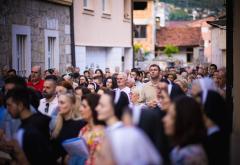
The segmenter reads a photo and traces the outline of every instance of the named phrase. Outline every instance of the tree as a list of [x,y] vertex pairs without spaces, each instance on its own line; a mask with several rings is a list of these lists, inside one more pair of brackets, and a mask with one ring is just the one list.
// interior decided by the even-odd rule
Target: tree
[[192,17],[188,15],[188,13],[181,9],[177,9],[177,10],[172,11],[169,16],[169,19],[173,21],[184,20],[190,20],[191,18]]
[[173,45],[169,44],[167,45],[166,45],[163,52],[165,53],[163,54],[166,54],[169,58],[173,56],[171,55],[178,53],[179,52],[179,48]]

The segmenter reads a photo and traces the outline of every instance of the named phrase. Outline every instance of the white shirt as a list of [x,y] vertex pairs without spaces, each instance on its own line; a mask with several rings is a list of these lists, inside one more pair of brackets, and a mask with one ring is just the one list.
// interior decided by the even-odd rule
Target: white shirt
[[216,124],[215,126],[208,128],[207,131],[208,136],[209,136],[215,133],[216,132],[220,131],[220,129]]
[[114,131],[119,128],[120,128],[124,126],[122,122],[120,121],[117,122],[112,125],[107,127],[106,130],[109,134],[110,133]]
[[47,103],[46,98],[44,98],[40,100],[40,104],[38,108],[39,112],[41,112],[41,113],[50,117],[52,117],[52,116],[57,114],[58,102],[58,100],[57,95],[50,103],[49,101],[49,105],[48,112],[44,111],[46,110],[46,105],[48,102]]
[[144,104],[140,104],[138,105],[134,105],[131,107],[133,111],[132,117],[133,121],[134,126],[135,125],[138,125],[139,123],[142,110],[142,109],[146,107]]
[[136,81],[135,83],[137,88],[142,89],[142,88],[144,84],[139,81]]

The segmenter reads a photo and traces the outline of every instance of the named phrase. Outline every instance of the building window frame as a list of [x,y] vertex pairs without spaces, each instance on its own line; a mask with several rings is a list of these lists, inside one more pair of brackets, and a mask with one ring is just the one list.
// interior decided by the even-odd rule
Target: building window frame
[[132,1],[130,0],[124,0],[123,9],[124,9],[123,14],[124,20],[128,20],[127,21],[131,20],[131,11]]
[[138,11],[143,11],[147,10],[148,6],[148,2],[146,1],[134,1],[133,4],[133,10]]
[[83,14],[92,15],[94,15],[94,9],[93,0],[83,0],[82,2],[83,10]]
[[26,76],[30,75],[31,71],[31,30],[30,26],[16,25],[12,25],[12,68],[16,70],[18,75],[22,76]]
[[102,4],[102,18],[110,19],[111,17],[111,8],[112,4],[111,0],[101,0]]
[[59,48],[59,32],[56,30],[46,30],[45,28],[44,32],[45,36],[45,69],[53,68],[57,68],[55,69],[59,70],[60,57]]
[[[134,25],[134,38],[137,39],[146,39],[147,37],[147,25]],[[135,33],[138,32],[138,35]]]

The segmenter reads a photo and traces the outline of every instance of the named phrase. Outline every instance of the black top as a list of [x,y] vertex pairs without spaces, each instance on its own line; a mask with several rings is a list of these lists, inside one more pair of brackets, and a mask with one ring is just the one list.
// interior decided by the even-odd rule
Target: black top
[[39,114],[34,114],[29,117],[29,118],[22,120],[22,124],[20,125],[20,129],[24,129],[22,130],[24,131],[22,145],[23,143],[23,150],[30,164],[34,165],[38,165],[47,164],[45,165],[55,164],[55,162],[53,158],[52,150],[49,139],[49,126],[48,126],[50,119],[46,116]]
[[155,108],[150,110],[148,109],[143,109],[141,113],[139,122],[138,126],[146,133],[152,142],[163,158],[164,160],[164,164],[169,164],[170,161],[168,156],[170,152],[169,142],[167,137],[164,132],[163,124],[162,120],[166,113],[163,111],[158,107]]
[[84,127],[86,124],[86,122],[82,120],[75,120],[69,119],[71,120],[65,120],[63,121],[63,125],[61,130],[57,138],[52,140],[53,148],[55,155],[55,159],[59,159],[57,158],[66,156],[67,152],[65,150],[62,146],[62,142],[65,140],[76,137],[78,137],[80,131],[82,127]]
[[28,118],[21,121],[21,123],[20,128],[24,128],[31,127],[37,128],[48,140],[50,136],[50,135],[49,125],[51,118],[47,116],[40,113],[36,113],[32,115]]
[[176,84],[174,83],[172,83],[172,87],[170,95],[171,100],[172,99],[174,99],[180,96],[185,95],[181,88]]
[[214,165],[227,164],[225,165],[229,164],[229,143],[230,141],[229,136],[225,135],[220,131],[218,131],[214,133],[210,135],[209,135],[204,143],[204,147],[207,155],[208,157],[209,165]]

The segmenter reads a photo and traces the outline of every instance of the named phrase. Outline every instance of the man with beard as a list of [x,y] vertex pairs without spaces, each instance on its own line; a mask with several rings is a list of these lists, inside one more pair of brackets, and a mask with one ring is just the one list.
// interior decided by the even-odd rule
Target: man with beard
[[144,103],[150,108],[155,108],[157,105],[157,87],[161,78],[162,77],[160,73],[161,71],[159,66],[155,64],[151,64],[149,68],[149,72],[151,77],[151,80],[143,86],[140,97],[140,102]]
[[40,100],[40,104],[38,108],[38,111],[47,116],[51,117],[57,114],[58,99],[56,95],[56,89],[57,81],[57,77],[53,75],[50,75],[45,78],[45,79],[43,87],[43,93],[42,93],[44,98]]
[[142,82],[138,79],[140,79],[140,73],[137,68],[133,68],[131,71],[130,76],[132,78],[134,78],[135,82],[137,88],[141,89],[143,86]]
[[[30,101],[31,93],[28,88],[16,87],[9,91],[6,96],[6,103],[7,109],[12,118],[21,120],[21,123],[16,134],[16,139],[19,145],[24,152],[30,164],[34,165],[51,164],[55,164],[52,154],[53,152],[50,144],[49,137],[50,139],[49,129],[50,117],[46,116],[39,113],[32,113],[30,109]],[[19,150],[15,151],[16,146],[8,142],[7,141],[5,145],[9,147],[8,151],[13,157],[18,155]]]

